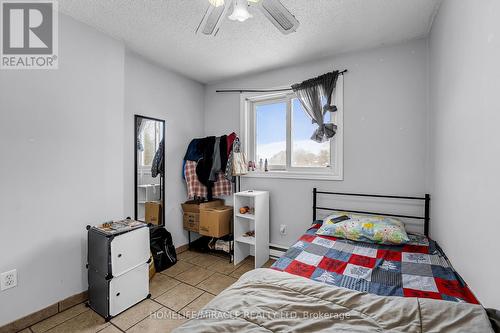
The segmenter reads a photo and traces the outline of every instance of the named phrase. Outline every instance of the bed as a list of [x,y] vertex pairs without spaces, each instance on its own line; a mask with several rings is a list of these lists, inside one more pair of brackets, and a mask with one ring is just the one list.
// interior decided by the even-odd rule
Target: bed
[[[430,196],[418,197],[406,197],[326,192],[313,189],[313,224],[293,246],[268,269],[259,269],[246,273],[238,281],[215,298],[195,317],[178,328],[176,332],[304,332],[327,331],[368,332],[379,331],[412,332],[492,332],[486,312],[452,265],[438,244],[428,237],[430,218]],[[316,217],[318,211],[337,211],[388,216],[423,221],[423,234],[413,233],[408,234],[410,241],[403,245],[388,245],[360,242],[315,234],[324,222]],[[424,209],[424,215],[412,215],[318,206],[318,195],[404,200],[421,202]]]

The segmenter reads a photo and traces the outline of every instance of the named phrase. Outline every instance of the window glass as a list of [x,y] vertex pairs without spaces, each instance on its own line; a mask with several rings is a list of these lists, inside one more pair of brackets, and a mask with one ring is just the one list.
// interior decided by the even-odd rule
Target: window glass
[[[295,98],[296,99],[292,99],[292,125],[291,138],[292,142],[291,163],[291,167],[326,167],[330,165],[330,142],[318,143],[310,138],[318,126],[312,123],[311,118],[306,114],[299,100]],[[330,122],[330,112],[325,113],[325,122]]]
[[159,146],[160,140],[161,130],[161,123],[156,121],[147,120],[143,120],[145,123],[141,134],[142,138],[143,146],[142,159],[141,164],[144,166],[151,166],[154,157]]
[[270,168],[285,168],[287,159],[286,150],[286,121],[287,105],[285,101],[276,103],[264,104],[258,104],[255,108],[255,115],[256,121],[255,125],[256,141],[255,155],[257,165],[261,158],[264,164],[265,159],[267,159]]

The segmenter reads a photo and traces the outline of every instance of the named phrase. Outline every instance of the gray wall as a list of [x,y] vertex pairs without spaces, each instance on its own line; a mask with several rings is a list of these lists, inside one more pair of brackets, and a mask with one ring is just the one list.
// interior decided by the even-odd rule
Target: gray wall
[[[216,94],[215,90],[221,88],[269,88],[287,85],[336,69],[348,68],[349,72],[345,75],[344,124],[344,181],[321,181],[247,178],[242,180],[243,189],[270,190],[271,204],[271,243],[289,246],[300,236],[312,221],[312,188],[343,191],[411,195],[425,193],[425,184],[428,104],[427,83],[427,46],[425,40],[417,40],[398,45],[345,55],[326,60],[273,71],[262,74],[207,86],[205,101],[205,135],[219,135],[233,131],[239,132],[239,94]],[[287,224],[288,232],[283,238],[279,232],[279,224]],[[419,207],[396,207],[404,210],[418,211]]]
[[203,136],[203,104],[204,88],[202,84],[173,73],[148,62],[134,53],[127,52],[125,56],[125,122],[124,159],[125,171],[124,175],[125,201],[125,215],[133,216],[134,162],[133,150],[134,114],[143,115],[166,120],[166,227],[172,234],[175,246],[179,246],[188,243],[187,233],[182,228],[182,210],[180,204],[186,200],[186,186],[182,176],[182,162],[187,146],[192,138]]
[[431,154],[432,166],[429,181],[432,187],[432,217],[434,221],[431,225],[432,234],[442,246],[456,268],[486,306],[500,308],[500,268],[498,256],[500,252],[500,223],[498,212],[500,181],[500,133],[498,129],[500,122],[500,101],[499,97],[500,79],[500,2],[496,0],[475,1],[471,0],[455,1],[446,0],[442,5],[434,23],[430,38],[431,128],[432,137]]
[[59,70],[13,70],[0,72],[0,154],[1,158],[0,169],[0,272],[16,268],[18,272],[18,287],[0,292],[0,326],[86,289],[86,225],[123,216],[123,82],[124,51],[122,44],[61,14],[59,34],[60,61]]

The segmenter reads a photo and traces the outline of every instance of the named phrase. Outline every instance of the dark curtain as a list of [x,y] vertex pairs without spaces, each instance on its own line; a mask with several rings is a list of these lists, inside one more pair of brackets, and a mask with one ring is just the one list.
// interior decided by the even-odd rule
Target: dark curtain
[[[317,142],[324,142],[330,139],[336,134],[337,126],[332,123],[324,123],[324,114],[327,112],[333,112],[337,111],[337,107],[332,104],[332,98],[336,85],[339,74],[339,71],[334,71],[315,78],[307,80],[301,83],[292,85],[292,89],[293,89],[307,114],[311,117],[313,123],[317,124],[318,128],[314,132],[311,139]],[[323,95],[326,99],[326,104],[323,106],[322,99]]]

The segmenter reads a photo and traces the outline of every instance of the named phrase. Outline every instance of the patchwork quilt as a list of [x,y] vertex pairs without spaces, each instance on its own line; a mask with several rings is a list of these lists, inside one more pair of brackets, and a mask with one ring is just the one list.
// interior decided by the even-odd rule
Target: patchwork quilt
[[479,303],[466,284],[454,269],[444,253],[436,242],[422,235],[408,234],[410,242],[404,245],[384,245],[359,242],[327,236],[316,235],[316,231],[321,227],[322,221],[316,221],[298,241],[280,258],[272,265],[272,269],[297,275],[328,284],[368,293],[385,296],[393,296],[427,298],[475,304]]

